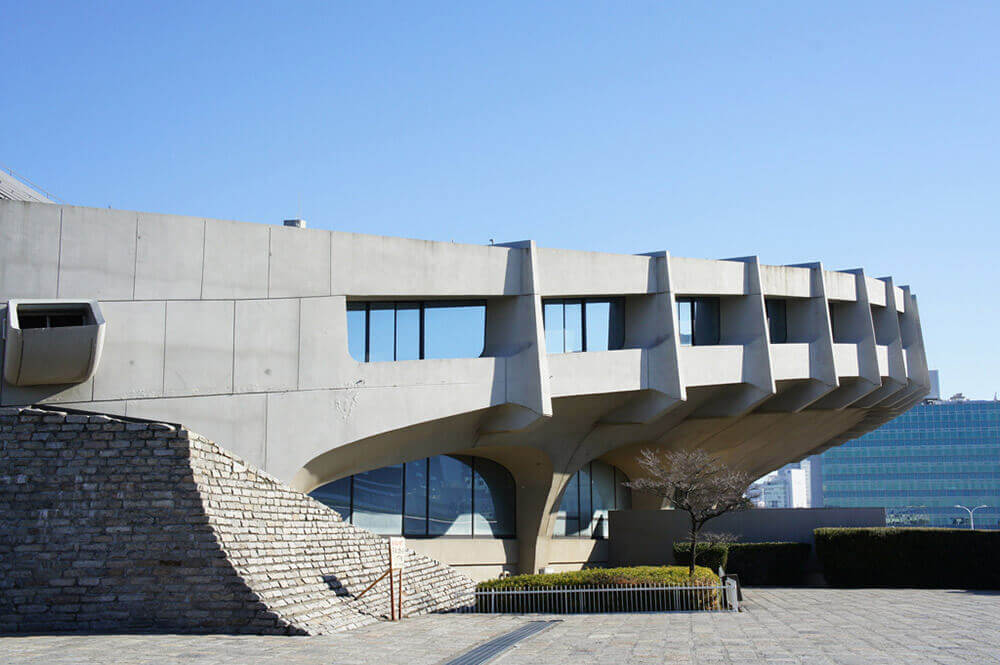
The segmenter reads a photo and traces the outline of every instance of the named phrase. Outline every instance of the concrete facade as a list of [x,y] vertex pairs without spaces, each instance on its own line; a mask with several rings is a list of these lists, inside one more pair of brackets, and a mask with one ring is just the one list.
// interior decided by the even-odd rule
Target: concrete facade
[[[672,257],[666,251],[634,256],[540,248],[532,242],[481,246],[38,203],[0,201],[0,308],[11,299],[89,299],[98,300],[107,324],[102,359],[93,377],[80,384],[0,387],[2,405],[52,403],[107,413],[184,423],[304,492],[350,474],[439,454],[464,454],[489,458],[510,469],[517,483],[517,543],[452,543],[446,562],[477,567],[477,577],[505,570],[535,571],[550,564],[577,566],[599,560],[599,543],[553,539],[553,515],[568,480],[586,463],[599,458],[634,476],[636,452],[643,447],[702,447],[755,476],[865,433],[916,403],[929,386],[916,296],[906,287],[856,271],[832,272],[820,265],[762,266],[754,257],[719,261]],[[361,363],[348,354],[346,306],[349,301],[475,299],[486,301],[485,346],[482,357]],[[548,354],[542,314],[543,297],[624,297],[625,347],[612,351]],[[721,304],[720,343],[710,346],[681,346],[674,301],[679,296],[717,296]],[[781,298],[787,303],[788,342],[770,344],[764,298]],[[413,546],[441,550],[445,545],[422,540]],[[635,496],[636,507],[655,507],[648,497]]]

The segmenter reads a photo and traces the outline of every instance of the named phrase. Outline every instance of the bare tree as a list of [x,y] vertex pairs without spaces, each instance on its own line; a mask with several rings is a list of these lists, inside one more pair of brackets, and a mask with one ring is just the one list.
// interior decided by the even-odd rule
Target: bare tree
[[661,454],[649,449],[643,449],[637,461],[647,477],[641,477],[625,484],[631,489],[661,497],[673,508],[687,512],[690,518],[689,540],[691,544],[690,575],[694,574],[699,537],[702,527],[710,520],[726,513],[750,508],[750,501],[744,496],[753,479],[747,474],[730,468],[702,450],[684,450],[667,452]]

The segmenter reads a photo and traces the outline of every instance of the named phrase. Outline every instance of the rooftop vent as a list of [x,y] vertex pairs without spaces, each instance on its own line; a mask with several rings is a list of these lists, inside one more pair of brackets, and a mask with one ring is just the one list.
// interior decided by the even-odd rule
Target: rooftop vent
[[301,228],[306,228],[307,224],[306,220],[300,219],[288,219],[283,222],[284,226],[288,227]]

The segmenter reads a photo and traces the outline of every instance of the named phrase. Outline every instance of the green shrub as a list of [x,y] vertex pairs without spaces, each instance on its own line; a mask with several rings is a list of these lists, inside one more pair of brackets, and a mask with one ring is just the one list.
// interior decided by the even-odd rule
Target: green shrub
[[976,531],[964,529],[906,528],[822,528],[814,530],[816,550],[827,582],[834,586],[861,587],[985,588],[1000,589],[1000,571],[996,568],[1000,557],[1000,531]]
[[[522,588],[527,589],[547,589],[567,586],[586,587],[596,587],[610,585],[623,585],[636,586],[648,584],[663,584],[680,585],[689,583],[688,568],[678,566],[637,566],[624,568],[597,568],[549,574],[529,574],[489,580],[481,582],[477,585],[477,590]],[[713,571],[705,567],[697,566],[693,577],[694,585],[710,586],[719,584],[719,578]]]
[[[726,570],[728,552],[728,544],[724,543],[711,544],[707,543],[698,543],[697,548],[696,564],[717,572],[720,566]],[[676,563],[683,566],[690,566],[690,554],[691,548],[690,543],[681,541],[673,543],[673,554]]]
[[794,585],[803,583],[805,568],[811,549],[810,543],[776,542],[764,542],[762,543],[733,543],[728,545],[728,561],[725,567],[726,572],[737,574],[742,585]]
[[693,578],[689,577],[687,568],[672,566],[640,566],[627,568],[595,569],[549,574],[515,576],[481,582],[476,586],[480,592],[501,591],[497,594],[483,593],[477,594],[476,605],[478,611],[508,613],[566,613],[708,609],[720,609],[722,595],[717,588],[710,588],[681,591],[665,590],[643,590],[628,594],[594,592],[546,594],[530,593],[541,589],[576,588],[598,588],[608,586],[654,586],[658,585],[716,587],[720,584],[719,577],[707,568],[697,567]]

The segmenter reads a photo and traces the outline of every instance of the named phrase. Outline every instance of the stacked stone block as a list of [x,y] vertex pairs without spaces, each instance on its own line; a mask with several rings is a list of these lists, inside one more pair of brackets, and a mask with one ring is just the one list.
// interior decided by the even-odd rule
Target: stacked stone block
[[[358,601],[354,597],[385,570],[388,560],[387,540],[343,522],[335,511],[288,487],[183,427],[97,415],[30,409],[0,409],[0,632],[65,631],[142,631],[313,634],[353,628],[389,615],[388,583],[385,579]],[[449,567],[410,551],[403,579],[404,615],[452,609],[471,603],[472,582]]]

